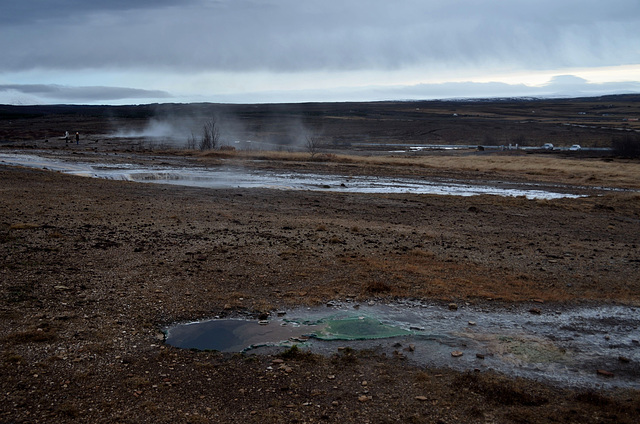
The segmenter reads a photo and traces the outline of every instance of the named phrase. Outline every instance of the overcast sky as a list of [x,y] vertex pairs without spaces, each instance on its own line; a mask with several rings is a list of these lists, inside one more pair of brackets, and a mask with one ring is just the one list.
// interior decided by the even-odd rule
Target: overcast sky
[[453,98],[457,97],[574,96],[640,92],[640,0],[325,0],[321,1],[277,0],[0,0],[0,103],[21,104],[59,103],[114,104],[169,102],[283,102]]

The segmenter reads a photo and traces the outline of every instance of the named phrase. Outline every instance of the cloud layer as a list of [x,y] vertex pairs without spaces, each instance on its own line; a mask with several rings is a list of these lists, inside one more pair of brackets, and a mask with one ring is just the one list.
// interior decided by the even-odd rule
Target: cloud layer
[[[0,85],[48,84],[69,85],[60,74],[78,74],[92,86],[133,87],[163,94],[168,91],[177,96],[175,79],[197,78],[204,74],[255,74],[284,75],[297,74],[378,72],[378,83],[414,86],[422,82],[444,81],[451,75],[471,77],[476,75],[632,65],[640,65],[640,3],[635,0],[614,0],[607,2],[588,0],[515,0],[381,1],[329,0],[319,3],[289,0],[114,0],[107,2],[89,2],[81,0],[3,1],[3,12],[0,16]],[[220,91],[221,82],[212,81],[203,91]],[[241,81],[231,79],[240,93],[246,92]],[[43,80],[48,70],[59,76],[55,80]],[[396,80],[396,75],[407,75],[410,69],[411,79]],[[265,83],[262,91],[274,90],[274,84]],[[38,80],[28,80],[25,75],[36,75]],[[145,72],[156,76],[145,80]],[[125,78],[128,74],[137,76],[135,80]]]

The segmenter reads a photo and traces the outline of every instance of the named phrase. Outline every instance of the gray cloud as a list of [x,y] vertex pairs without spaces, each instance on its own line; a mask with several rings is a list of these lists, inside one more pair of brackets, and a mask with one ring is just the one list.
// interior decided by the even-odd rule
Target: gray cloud
[[49,99],[60,100],[64,102],[101,101],[133,99],[151,99],[169,98],[170,94],[166,92],[157,90],[147,90],[131,88],[90,86],[88,87],[73,87],[56,85],[36,84],[23,85],[15,84],[0,85],[0,92],[10,92],[20,94],[24,94],[44,99]]
[[[640,3],[633,0],[596,1],[590,0],[540,1],[452,0],[447,2],[408,0],[400,2],[379,1],[327,0],[320,5],[297,0],[173,1],[125,1],[103,2],[99,7],[82,0],[57,0],[37,3],[40,9],[29,11],[35,1],[26,0],[19,2],[8,2],[7,22],[0,30],[0,51],[4,68],[13,70],[39,68],[77,69],[98,67],[174,69],[183,70],[260,70],[293,71],[323,69],[339,70],[392,69],[421,64],[428,70],[430,63],[471,66],[498,65],[547,69],[559,66],[599,66],[640,62],[640,52],[631,46],[640,45]],[[11,13],[17,16],[14,24],[8,18]],[[50,17],[40,25],[34,24],[46,16]]]
[[62,23],[72,23],[88,14],[100,12],[115,13],[137,11],[154,8],[160,8],[173,5],[192,3],[188,0],[179,1],[175,0],[114,0],[95,2],[97,1],[75,0],[22,0],[18,1],[4,0],[0,2],[3,12],[0,16],[0,23],[9,25],[42,24],[58,21]]

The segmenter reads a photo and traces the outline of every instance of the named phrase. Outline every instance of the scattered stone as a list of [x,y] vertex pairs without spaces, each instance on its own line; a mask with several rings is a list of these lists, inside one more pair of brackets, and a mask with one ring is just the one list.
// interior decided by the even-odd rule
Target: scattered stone
[[332,380],[333,380],[337,377],[334,375],[329,375],[328,374],[327,379]]
[[371,399],[370,396],[364,395],[360,395],[358,399],[359,402],[364,402],[362,403],[369,401]]
[[606,340],[610,340],[610,336],[609,335],[605,335],[604,338]]
[[63,285],[58,285],[54,286],[54,289],[60,291],[65,291],[72,290],[68,287]]
[[480,353],[477,353],[476,356],[476,358],[481,359],[485,359],[485,355]]
[[393,353],[396,358],[401,359],[406,359],[406,355],[405,355],[402,353],[395,350]]
[[429,399],[425,396],[416,396],[415,399],[419,401],[426,401]]
[[451,356],[454,357],[459,357],[463,356],[463,352],[461,351],[453,351],[452,353],[451,351]]
[[269,321],[267,320],[260,320],[259,323],[259,325],[268,325],[269,323]]
[[533,302],[543,304],[544,302],[544,300],[540,299],[532,299]]
[[453,311],[458,310],[458,305],[455,303],[449,303],[448,308]]
[[532,308],[528,311],[531,313],[537,315],[541,315],[542,311],[538,308]]
[[640,344],[640,341],[636,339],[634,339],[633,338],[632,343],[636,344]]
[[477,325],[476,324],[476,322],[474,321],[470,321],[469,320],[468,325],[473,326]]
[[272,364],[280,364],[284,363],[284,360],[279,358],[272,360]]
[[623,356],[619,356],[619,361],[625,363],[629,363],[630,361],[631,360],[627,357]]
[[602,376],[609,377],[613,377],[614,375],[612,372],[600,369],[598,369],[597,372],[597,374]]
[[415,344],[411,344],[406,348],[405,349],[405,350],[411,352],[415,351]]
[[368,384],[368,382],[366,381],[362,381],[361,384],[363,386],[367,386]]

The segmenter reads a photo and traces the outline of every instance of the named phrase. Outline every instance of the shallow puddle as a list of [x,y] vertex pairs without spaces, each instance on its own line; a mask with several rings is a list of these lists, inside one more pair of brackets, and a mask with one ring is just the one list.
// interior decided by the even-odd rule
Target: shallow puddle
[[237,167],[225,166],[206,168],[163,166],[154,167],[123,163],[119,164],[99,164],[51,159],[35,155],[4,153],[0,155],[0,164],[32,167],[56,171],[74,175],[99,178],[211,188],[267,188],[297,190],[310,190],[352,193],[401,193],[469,196],[485,194],[504,196],[523,196],[530,199],[577,198],[583,195],[567,193],[568,188],[558,186],[556,191],[542,189],[534,184],[512,184],[501,182],[489,185],[475,184],[468,182],[448,180],[429,180],[414,178],[403,178],[368,176],[352,176],[328,174],[316,174],[254,170]]
[[491,310],[467,306],[452,311],[444,306],[411,302],[389,304],[357,305],[352,303],[334,304],[325,307],[297,309],[267,320],[220,319],[176,325],[166,328],[166,343],[177,347],[230,352],[273,353],[294,345],[321,354],[335,354],[340,348],[371,349],[389,356],[406,359],[425,366],[454,368],[460,370],[494,370],[512,376],[520,376],[575,387],[640,387],[640,319],[635,308],[620,306],[589,307],[565,309],[561,311],[515,307],[508,310]]

